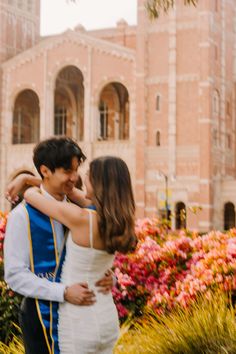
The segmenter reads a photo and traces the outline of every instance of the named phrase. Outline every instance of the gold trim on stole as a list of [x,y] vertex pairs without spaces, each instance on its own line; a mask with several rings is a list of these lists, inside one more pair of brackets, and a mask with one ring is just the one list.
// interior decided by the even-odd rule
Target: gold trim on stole
[[[34,267],[33,256],[32,243],[32,239],[30,225],[30,221],[28,212],[26,207],[25,204],[22,204],[25,210],[28,223],[28,236],[30,248],[30,260],[31,270],[34,274]],[[38,315],[43,331],[45,339],[49,352],[49,354],[53,354],[49,343],[47,334],[46,329],[43,322],[39,306],[38,300],[39,299],[35,298],[36,307]],[[50,313],[50,318],[52,315],[50,311]],[[51,322],[51,317],[50,319],[50,324]],[[51,306],[51,301],[50,304]]]

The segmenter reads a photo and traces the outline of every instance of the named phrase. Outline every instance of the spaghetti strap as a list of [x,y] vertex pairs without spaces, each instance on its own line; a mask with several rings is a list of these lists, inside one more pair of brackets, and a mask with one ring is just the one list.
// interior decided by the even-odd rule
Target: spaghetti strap
[[93,248],[94,248],[93,245],[93,222],[92,213],[89,209],[89,231],[90,247]]

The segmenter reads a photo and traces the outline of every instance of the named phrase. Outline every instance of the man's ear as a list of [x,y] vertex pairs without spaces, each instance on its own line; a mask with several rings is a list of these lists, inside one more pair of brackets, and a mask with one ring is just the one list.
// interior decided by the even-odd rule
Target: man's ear
[[46,166],[45,165],[41,165],[40,167],[40,171],[43,177],[44,178],[48,178],[50,177],[52,173],[50,169]]

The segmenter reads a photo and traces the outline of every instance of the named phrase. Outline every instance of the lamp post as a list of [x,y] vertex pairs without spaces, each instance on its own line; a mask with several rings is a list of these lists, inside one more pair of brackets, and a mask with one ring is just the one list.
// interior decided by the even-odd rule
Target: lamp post
[[166,220],[169,221],[169,217],[168,202],[168,176],[166,175],[164,175],[165,183],[165,206],[166,216]]
[[160,177],[163,177],[165,182],[165,208],[166,220],[169,221],[169,217],[168,200],[168,175],[167,175],[161,171],[158,171],[157,178],[158,179],[160,179]]

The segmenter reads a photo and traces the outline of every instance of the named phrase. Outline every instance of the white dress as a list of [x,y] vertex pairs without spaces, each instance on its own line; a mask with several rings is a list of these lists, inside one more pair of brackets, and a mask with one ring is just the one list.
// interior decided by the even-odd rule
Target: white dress
[[89,306],[78,306],[65,302],[59,305],[59,318],[58,329],[60,354],[87,354],[94,353],[111,354],[114,346],[119,334],[119,323],[117,311],[111,293],[105,295],[98,292],[94,284],[98,280],[103,277],[105,272],[112,266],[114,256],[102,250],[93,249],[92,212],[89,210],[90,230],[90,248],[80,246],[74,243],[69,232],[67,243],[66,256],[62,271],[62,283],[68,286],[78,282],[87,282],[90,289],[94,290],[96,297],[96,304]]

